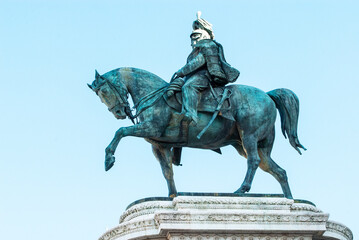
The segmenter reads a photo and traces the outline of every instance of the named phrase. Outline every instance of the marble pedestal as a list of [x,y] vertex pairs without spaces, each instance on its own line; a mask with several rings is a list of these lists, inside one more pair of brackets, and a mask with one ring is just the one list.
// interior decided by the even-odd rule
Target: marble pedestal
[[325,240],[329,239],[352,240],[353,236],[351,230],[341,224],[328,220],[329,215],[323,212],[308,201],[290,200],[282,197],[267,195],[263,197],[246,195],[241,197],[235,196],[178,196],[173,199],[165,198],[156,198],[140,200],[130,205],[120,218],[120,224],[102,235],[99,240],[191,240],[304,240],[317,239]]

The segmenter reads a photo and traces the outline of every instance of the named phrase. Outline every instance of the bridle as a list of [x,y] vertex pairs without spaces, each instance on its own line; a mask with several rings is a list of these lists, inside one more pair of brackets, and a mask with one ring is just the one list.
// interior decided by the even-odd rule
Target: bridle
[[135,124],[134,117],[131,111],[130,105],[128,101],[128,90],[124,87],[122,83],[118,84],[117,86],[111,82],[111,81],[106,78],[100,76],[98,77],[105,81],[100,82],[96,87],[92,88],[96,93],[98,96],[98,92],[103,85],[107,84],[114,93],[118,101],[116,102],[119,102],[110,108],[108,110],[112,112],[113,109],[117,107],[124,107],[126,116],[130,118],[133,123],[134,124]]

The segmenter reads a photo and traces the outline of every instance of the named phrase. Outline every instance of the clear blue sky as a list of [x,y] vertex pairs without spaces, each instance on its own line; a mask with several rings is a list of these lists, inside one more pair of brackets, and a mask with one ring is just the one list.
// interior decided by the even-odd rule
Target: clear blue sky
[[[116,152],[117,164],[108,172],[103,171],[104,150],[119,127],[132,124],[127,120],[116,120],[86,84],[93,81],[95,68],[102,74],[117,67],[128,66],[142,68],[169,80],[173,73],[185,64],[186,58],[191,50],[189,36],[196,11],[201,10],[204,18],[213,24],[216,38],[223,45],[228,62],[242,71],[238,83],[255,86],[266,91],[282,87],[292,89],[300,99],[299,139],[309,149],[300,157],[280,133],[278,118],[275,144],[272,156],[287,172],[294,197],[311,201],[324,211],[330,213],[330,219],[341,222],[351,228],[355,236],[359,234],[357,205],[359,174],[358,144],[359,122],[358,98],[359,34],[359,7],[356,1],[197,1],[51,1],[1,0],[0,5],[0,69],[1,75],[0,114],[0,235],[2,239],[96,239],[108,228],[114,227],[126,206],[137,199],[153,196],[167,196],[167,188],[158,163],[152,154],[150,145],[142,139],[124,138]],[[246,161],[231,148],[222,148],[223,156],[210,151],[185,149],[183,153],[183,167],[175,167],[175,179],[178,191],[215,192],[232,192],[239,187],[245,175]],[[259,170],[253,182],[252,193],[282,193],[279,185],[271,176]]]

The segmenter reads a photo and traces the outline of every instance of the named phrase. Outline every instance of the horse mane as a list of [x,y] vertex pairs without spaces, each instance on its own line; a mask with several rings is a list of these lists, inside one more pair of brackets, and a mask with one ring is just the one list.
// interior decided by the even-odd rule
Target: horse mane
[[116,69],[115,69],[108,72],[103,75],[105,77],[111,79],[115,79],[116,76],[126,80],[126,81],[130,81],[134,79],[136,79],[136,81],[141,81],[143,84],[148,86],[148,84],[155,88],[160,88],[165,86],[169,84],[157,75],[145,70],[137,68],[131,67],[121,67]]

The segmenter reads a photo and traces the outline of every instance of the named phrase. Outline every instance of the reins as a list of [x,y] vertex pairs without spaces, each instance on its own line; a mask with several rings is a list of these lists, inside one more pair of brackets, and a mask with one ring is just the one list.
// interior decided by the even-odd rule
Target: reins
[[[119,103],[114,105],[109,111],[113,110],[113,109],[119,105],[124,107],[126,116],[131,120],[134,125],[136,124],[137,120],[136,117],[132,114],[129,102],[128,101],[128,93],[127,89],[121,86],[121,84],[119,84],[119,86],[123,91],[124,92],[126,97],[122,97],[122,95],[115,85],[110,81],[108,79],[101,76],[101,78],[105,81],[98,86],[97,86],[95,90],[96,92],[106,83],[108,84],[111,90],[115,93],[116,97],[119,101],[118,100]],[[135,118],[136,120],[136,122],[135,123]]]

